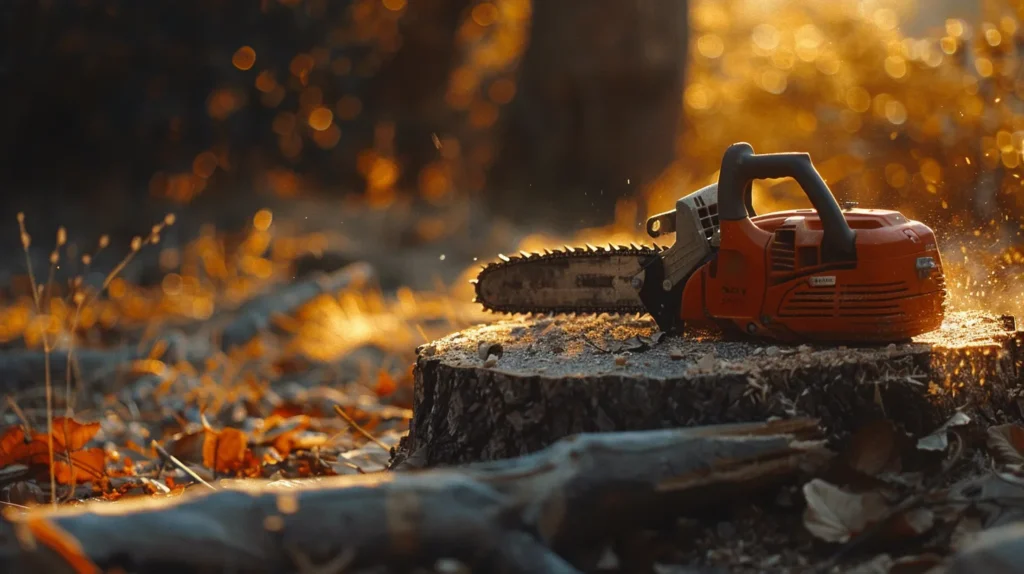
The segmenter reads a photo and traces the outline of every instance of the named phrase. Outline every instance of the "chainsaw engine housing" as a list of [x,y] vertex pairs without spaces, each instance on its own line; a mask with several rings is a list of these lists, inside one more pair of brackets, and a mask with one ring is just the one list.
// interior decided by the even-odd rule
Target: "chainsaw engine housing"
[[946,292],[941,260],[933,230],[892,210],[852,209],[842,212],[855,237],[855,257],[832,261],[822,256],[823,225],[815,209],[781,211],[737,221],[723,221],[722,240],[716,256],[691,275],[683,292],[683,318],[684,324],[712,326],[785,341],[812,340],[835,342],[880,342],[904,340],[939,327],[943,320]]

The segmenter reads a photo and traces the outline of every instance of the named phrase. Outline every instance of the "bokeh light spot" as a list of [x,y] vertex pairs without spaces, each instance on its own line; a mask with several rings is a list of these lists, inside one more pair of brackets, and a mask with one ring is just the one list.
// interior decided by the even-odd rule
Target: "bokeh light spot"
[[238,69],[244,71],[250,70],[255,65],[256,55],[254,49],[249,46],[243,46],[235,52],[232,58],[232,64]]

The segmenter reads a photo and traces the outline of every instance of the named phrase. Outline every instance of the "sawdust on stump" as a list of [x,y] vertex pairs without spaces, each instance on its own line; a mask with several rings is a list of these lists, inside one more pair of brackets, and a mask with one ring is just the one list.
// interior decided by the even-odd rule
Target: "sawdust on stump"
[[1024,331],[1013,331],[1002,318],[976,313],[950,313],[941,329],[904,344],[871,347],[783,346],[763,342],[729,341],[710,336],[660,337],[652,319],[622,316],[515,318],[462,331],[419,348],[415,372],[414,418],[393,463],[409,460],[427,466],[506,458],[539,450],[565,436],[576,433],[652,429],[806,416],[817,417],[833,439],[841,439],[872,418],[886,417],[914,436],[929,434],[959,408],[992,423],[1019,416],[1017,383],[1021,383]]

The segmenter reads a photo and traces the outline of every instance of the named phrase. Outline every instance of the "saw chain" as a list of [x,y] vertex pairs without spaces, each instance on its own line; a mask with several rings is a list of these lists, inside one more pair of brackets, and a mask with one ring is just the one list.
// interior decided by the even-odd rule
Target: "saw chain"
[[641,314],[647,310],[639,298],[635,276],[654,258],[668,248],[660,246],[616,245],[610,244],[606,247],[596,247],[592,245],[534,252],[523,251],[514,256],[499,255],[499,261],[484,265],[475,281],[476,301],[489,311],[512,314],[570,314],[574,315],[611,314]]

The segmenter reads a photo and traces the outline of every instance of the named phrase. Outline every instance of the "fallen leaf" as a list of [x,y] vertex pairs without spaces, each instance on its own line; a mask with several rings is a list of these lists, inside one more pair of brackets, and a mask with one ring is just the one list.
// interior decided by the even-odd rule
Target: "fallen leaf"
[[165,447],[168,453],[178,459],[184,462],[188,462],[201,463],[203,459],[203,452],[206,430],[199,430],[199,431],[188,433],[181,433],[173,437]]
[[82,483],[90,482],[105,476],[105,464],[106,454],[102,447],[70,452],[70,465],[64,455],[57,456],[54,462],[55,476],[57,481],[63,484]]
[[986,446],[994,458],[1002,464],[1024,464],[1024,427],[1013,423],[990,427],[987,431],[988,436]]
[[44,502],[48,498],[48,494],[44,493],[42,489],[35,480],[22,480],[8,486],[3,490],[5,500],[11,503],[23,505],[31,505]]
[[398,386],[395,380],[385,369],[381,369],[378,374],[376,385],[374,389],[375,393],[378,397],[384,397],[393,394],[396,390]]
[[29,516],[24,522],[34,539],[61,557],[68,571],[78,574],[99,574],[101,570],[87,555],[77,539],[54,522],[44,517],[38,516]]
[[219,431],[207,428],[203,442],[202,457],[203,465],[219,473],[237,471],[243,467],[248,444],[248,437],[243,431],[229,427]]
[[1024,561],[1024,523],[1017,522],[1008,524],[981,532],[974,540],[950,559],[946,572],[950,574],[1006,574],[1020,572],[1020,566]]
[[296,401],[285,401],[275,407],[272,412],[272,415],[288,418],[295,416],[304,414],[316,418],[323,418],[326,411],[321,408],[320,405],[312,403],[303,403]]
[[[100,431],[100,423],[83,423],[70,418],[58,417],[53,420],[52,442],[55,480],[63,484],[80,483],[92,481],[105,475],[105,451],[100,448],[81,450]],[[31,437],[26,437],[24,428],[19,425],[12,425],[6,429],[0,439],[0,467],[7,467],[13,465],[27,465],[39,475],[50,475],[50,442],[45,432],[34,432]]]
[[658,344],[663,339],[665,334],[659,331],[649,336],[635,336],[627,340],[615,343],[613,352],[645,352]]
[[880,554],[871,559],[866,562],[859,564],[852,568],[846,571],[846,574],[889,574],[894,562],[892,558],[887,554]]
[[15,463],[0,467],[0,482],[6,483],[19,478],[29,473],[29,467],[23,464],[19,464]]
[[815,479],[804,485],[803,490],[807,504],[804,514],[804,525],[811,534],[827,542],[844,543],[861,532],[868,526],[884,518],[890,509],[881,494],[873,492],[862,494],[849,493],[820,479]]
[[718,364],[718,360],[713,352],[706,353],[697,363],[696,367],[698,371],[705,372],[711,372],[715,370]]
[[886,525],[887,533],[887,538],[914,538],[923,534],[931,530],[935,524],[935,516],[934,512],[926,508],[914,508],[894,518],[892,522]]
[[928,553],[919,555],[902,557],[894,561],[891,566],[887,574],[939,574],[934,569],[942,564],[944,559],[940,555]]
[[917,448],[921,450],[932,451],[944,451],[948,446],[948,431],[954,427],[963,426],[971,422],[971,418],[962,412],[958,411],[941,426],[930,434],[918,440]]
[[0,439],[0,465],[5,467],[16,463],[31,455],[30,448],[31,440],[27,438],[23,428],[19,425],[12,425],[6,429]]
[[873,477],[886,472],[899,472],[901,465],[899,449],[899,438],[894,424],[890,420],[878,419],[859,428],[851,438],[846,454],[846,462],[853,469],[865,475]]
[[992,528],[1006,523],[1024,521],[1024,510],[1017,504],[1009,504],[1005,501],[1024,500],[1024,477],[1008,472],[994,471],[980,477],[972,477],[955,484],[951,490],[951,500],[971,504],[977,511],[983,528]]
[[273,415],[266,420],[268,427],[263,433],[260,444],[272,446],[281,456],[287,456],[300,442],[299,433],[310,427],[311,421],[308,416],[300,415],[286,419]]
[[966,516],[958,521],[950,537],[950,546],[955,551],[960,551],[972,545],[983,529],[982,521],[979,517],[971,516]]
[[[57,417],[53,419],[53,440],[55,449],[75,451],[82,449],[99,431],[101,427],[100,422],[82,423],[71,418]],[[45,434],[42,438],[45,442]]]

